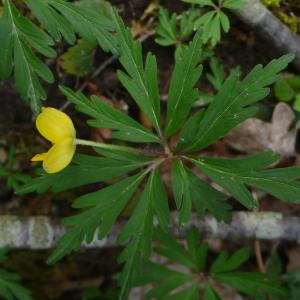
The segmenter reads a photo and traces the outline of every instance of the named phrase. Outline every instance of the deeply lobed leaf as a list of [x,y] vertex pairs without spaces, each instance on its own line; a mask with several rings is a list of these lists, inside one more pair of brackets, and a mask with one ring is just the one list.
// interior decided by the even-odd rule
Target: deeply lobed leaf
[[20,194],[29,193],[35,191],[39,193],[45,192],[45,191],[50,189],[54,192],[58,192],[66,190],[87,184],[100,182],[121,176],[129,172],[144,166],[147,161],[131,161],[112,159],[78,154],[74,158],[72,164],[59,173],[49,174],[42,170],[39,172],[37,177],[31,178],[25,181],[23,186],[16,192]]
[[95,96],[92,96],[90,100],[85,97],[82,93],[77,92],[77,93],[68,88],[64,87],[59,87],[65,96],[67,96],[68,100],[75,104],[76,109],[94,118],[93,120],[89,120],[88,123],[89,125],[100,128],[109,128],[117,130],[113,133],[113,137],[123,140],[134,142],[159,142],[159,138],[153,134],[150,130],[146,128],[136,121],[122,112],[114,108],[102,100]]
[[201,121],[197,125],[198,131],[194,138],[194,141],[185,147],[184,150],[189,151],[193,151],[202,149],[213,143],[217,140],[221,138],[233,128],[241,122],[254,115],[256,109],[250,106],[248,106],[264,98],[269,92],[267,86],[276,81],[278,73],[286,67],[289,62],[293,59],[294,55],[292,54],[287,54],[278,59],[275,59],[263,68],[261,65],[257,65],[240,83],[237,83],[239,78],[239,72],[234,70],[225,82],[206,111],[204,116]]

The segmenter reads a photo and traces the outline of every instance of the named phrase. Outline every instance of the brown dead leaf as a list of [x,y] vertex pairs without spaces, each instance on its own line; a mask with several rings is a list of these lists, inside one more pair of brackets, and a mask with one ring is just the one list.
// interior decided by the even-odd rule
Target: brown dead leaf
[[155,17],[160,7],[159,2],[158,0],[154,0],[148,5],[143,14],[139,20],[133,20],[131,24],[131,31],[134,38],[142,37],[142,36],[146,35],[151,31],[153,30],[155,21]]
[[295,156],[295,144],[297,131],[299,127],[299,123],[297,123],[295,127],[290,130],[291,126],[295,119],[295,115],[290,106],[285,103],[278,103],[274,110],[271,123],[265,122],[259,119],[251,118],[242,123],[232,130],[224,139],[227,144],[233,148],[242,152],[249,153],[256,153],[262,151],[270,150],[284,157]]
[[158,12],[160,8],[159,1],[157,0],[153,0],[147,7],[144,12],[141,18],[139,19],[142,21],[143,21],[149,17],[150,16],[154,16]]

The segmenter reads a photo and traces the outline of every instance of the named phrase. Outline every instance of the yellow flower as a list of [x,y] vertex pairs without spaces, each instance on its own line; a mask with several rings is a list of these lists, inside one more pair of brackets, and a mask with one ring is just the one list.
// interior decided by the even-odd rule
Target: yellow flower
[[44,170],[48,173],[55,173],[60,171],[66,167],[71,161],[75,152],[76,147],[75,142],[76,132],[72,121],[68,115],[61,111],[51,107],[47,107],[42,109],[42,111],[38,116],[36,120],[36,126],[41,135],[51,142],[53,145],[48,152],[35,155],[31,160],[34,161],[43,161],[43,166]]

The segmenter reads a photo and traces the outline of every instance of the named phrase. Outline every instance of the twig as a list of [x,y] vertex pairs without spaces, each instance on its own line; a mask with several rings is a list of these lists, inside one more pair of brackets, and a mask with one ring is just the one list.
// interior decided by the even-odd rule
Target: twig
[[271,47],[277,48],[279,52],[283,54],[290,53],[295,53],[295,59],[293,62],[294,67],[300,72],[300,40],[299,36],[294,33],[276,17],[258,0],[246,0],[246,6],[240,9],[233,12],[244,22],[255,29],[265,39],[269,41],[272,45]]
[[[187,229],[194,225],[200,231],[202,237],[216,238],[237,241],[244,239],[275,240],[287,240],[300,242],[300,217],[284,216],[280,213],[270,212],[234,212],[231,224],[226,224],[222,222],[218,222],[214,217],[207,215],[203,219],[198,219],[196,214],[193,214],[190,220],[186,226],[178,227],[178,214],[173,212],[171,226],[172,232],[178,237],[184,237]],[[29,217],[23,217],[4,215],[0,217],[0,248],[7,246],[11,248],[44,249],[52,248],[56,245],[57,241],[66,231],[64,227],[54,222],[50,218],[41,216]],[[125,222],[118,222],[112,229],[110,233],[102,240],[95,239],[90,245],[82,245],[85,247],[93,247],[102,248],[116,246],[116,238],[122,227]]]
[[263,260],[261,250],[260,242],[259,240],[255,240],[254,243],[255,252],[257,264],[260,272],[263,273],[267,272],[266,271],[266,268],[264,263]]

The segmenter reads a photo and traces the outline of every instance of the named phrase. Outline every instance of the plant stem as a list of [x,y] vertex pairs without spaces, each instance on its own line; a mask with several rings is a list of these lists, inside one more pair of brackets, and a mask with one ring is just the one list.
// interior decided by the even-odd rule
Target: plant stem
[[255,240],[254,243],[255,252],[257,263],[259,270],[261,273],[265,273],[266,272],[266,268],[262,258],[260,242],[259,240]]
[[96,147],[104,149],[117,150],[134,153],[140,153],[140,150],[125,146],[113,145],[112,144],[100,143],[88,140],[79,139],[75,139],[75,144],[78,145],[83,145],[87,146]]

